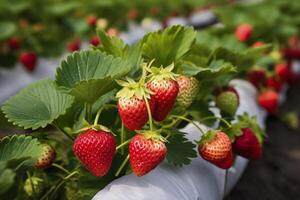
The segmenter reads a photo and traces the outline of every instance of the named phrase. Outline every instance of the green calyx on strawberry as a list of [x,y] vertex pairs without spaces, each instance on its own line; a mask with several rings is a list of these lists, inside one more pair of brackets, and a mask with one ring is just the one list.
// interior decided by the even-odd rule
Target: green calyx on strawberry
[[206,134],[202,136],[201,140],[199,142],[198,151],[201,157],[205,160],[223,169],[227,169],[231,167],[233,163],[232,148],[230,138],[225,133],[218,130],[211,130],[206,133]]
[[40,156],[37,161],[35,165],[36,168],[40,169],[44,169],[51,166],[54,161],[56,157],[56,152],[54,148],[48,144],[44,143],[42,144],[41,145],[42,151]]
[[157,121],[162,121],[165,119],[172,109],[176,101],[177,96],[179,91],[179,86],[176,80],[175,76],[176,76],[172,71],[174,67],[174,64],[171,64],[171,65],[165,68],[162,67],[158,68],[154,67],[150,68],[146,68],[148,72],[150,72],[149,80],[148,80],[147,84],[147,88],[152,92],[151,97],[155,102],[155,108],[153,114],[153,118]]
[[238,94],[234,88],[232,87],[228,87],[226,88],[221,90],[216,96],[215,103],[216,101],[216,106],[223,112],[231,116],[233,116],[236,112],[238,108],[239,104],[239,98]]
[[145,87],[143,81],[137,82],[131,79],[127,78],[127,82],[123,81],[116,81],[123,87],[117,94],[118,101],[117,105],[119,114],[124,126],[130,130],[141,130],[146,123],[149,119],[146,99],[152,114],[155,107],[155,102],[150,95],[151,91]]
[[167,152],[167,149],[164,143],[165,139],[161,136],[154,132],[153,132],[147,131],[149,132],[145,132],[142,134],[138,134],[134,136],[131,140],[129,144],[129,155],[130,163],[133,173],[137,176],[142,176],[146,174],[152,170],[159,164],[163,161],[166,156]]
[[182,107],[185,108],[189,107],[192,103],[196,96],[199,89],[200,84],[198,80],[197,79],[193,77],[189,77],[182,75],[180,75],[180,76],[176,78],[176,80],[179,86],[179,90],[177,98],[177,105]]
[[103,176],[107,174],[111,166],[114,156],[116,149],[116,143],[115,139],[111,133],[101,130],[88,129],[79,135],[75,140],[73,144],[73,152],[87,169],[91,173],[95,176]]

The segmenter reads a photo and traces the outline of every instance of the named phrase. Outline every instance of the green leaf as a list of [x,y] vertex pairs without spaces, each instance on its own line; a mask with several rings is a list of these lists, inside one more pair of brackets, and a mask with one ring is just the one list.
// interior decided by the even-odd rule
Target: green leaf
[[0,162],[0,195],[2,195],[8,191],[13,184],[14,183],[14,179],[16,175],[14,171],[10,169],[4,168],[6,167],[4,162]]
[[231,63],[223,61],[224,60],[218,60],[216,61],[212,61],[209,66],[200,66],[192,62],[188,61],[183,61],[182,65],[183,71],[184,74],[192,76],[196,76],[199,80],[203,80],[209,78],[213,78],[222,75],[236,72],[236,67],[234,67]]
[[61,3],[56,3],[47,7],[46,7],[49,14],[56,16],[60,16],[65,15],[72,11],[73,11],[80,6],[79,2],[65,2]]
[[144,37],[143,42],[144,40],[143,51],[143,56],[149,61],[155,59],[154,65],[159,66],[167,66],[183,57],[191,48],[195,41],[196,33],[193,28],[189,27],[179,26],[173,26],[161,31],[150,33]]
[[193,158],[197,157],[197,153],[194,148],[197,146],[185,138],[185,133],[174,130],[170,130],[173,132],[171,136],[168,140],[169,141],[166,145],[168,150],[167,159],[168,162],[176,166],[182,167],[183,165],[187,165],[191,163],[192,159]]
[[98,27],[97,32],[98,35],[101,40],[101,46],[98,48],[101,49],[103,51],[107,52],[107,53],[112,55],[115,57],[122,57],[123,55],[124,49],[126,45],[125,44],[119,37],[111,36],[113,37],[108,36],[104,30]]
[[78,99],[85,102],[92,104],[101,96],[117,87],[117,85],[114,80],[122,77],[128,73],[131,69],[131,65],[127,63],[127,62],[120,58],[114,58],[113,56],[109,55],[98,50],[87,50],[85,51],[77,52],[67,57],[67,59],[61,63],[61,67],[57,69],[56,78],[56,82],[59,87],[69,93],[73,95]]
[[[36,138],[32,138],[31,136],[19,135],[14,135],[12,136],[7,136],[1,139],[0,142],[0,162],[5,162],[22,161],[26,160],[26,164],[29,166],[33,166],[40,155],[42,150],[41,146],[39,142]],[[15,165],[18,165],[18,162],[14,162]]]
[[26,129],[30,128],[34,130],[39,128],[43,128],[50,124],[61,115],[67,112],[66,111],[72,104],[74,100],[72,96],[65,94],[58,90],[57,90],[53,81],[49,79],[41,80],[34,83],[29,86],[21,91],[16,95],[12,97],[7,101],[5,103],[2,109],[9,121],[18,126],[23,127]]
[[3,40],[7,39],[8,38],[14,34],[16,30],[17,29],[15,24],[12,22],[0,22],[0,41]]

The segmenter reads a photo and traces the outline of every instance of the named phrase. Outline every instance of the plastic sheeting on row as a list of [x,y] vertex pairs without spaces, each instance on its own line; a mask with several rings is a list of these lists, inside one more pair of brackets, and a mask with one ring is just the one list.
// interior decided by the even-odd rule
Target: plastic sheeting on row
[[[161,200],[217,200],[221,199],[224,193],[225,171],[205,161],[200,156],[195,158],[190,165],[179,168],[173,167],[165,162],[152,171],[148,174],[142,177],[137,177],[132,174],[124,176],[114,181],[97,193],[93,200],[100,200],[104,199],[115,200],[152,200],[150,199]],[[264,121],[267,114],[259,108],[256,102],[256,90],[252,85],[245,81],[241,80],[234,80],[231,83],[236,89],[240,97],[240,105],[237,114],[241,114],[245,112],[252,116],[256,116],[260,125],[264,128]],[[226,194],[233,188],[247,165],[247,160],[238,156],[233,167],[229,169],[227,179]],[[201,133],[193,125],[189,124],[182,131],[187,133],[188,139],[192,141],[199,140]],[[207,128],[202,125],[203,128]]]

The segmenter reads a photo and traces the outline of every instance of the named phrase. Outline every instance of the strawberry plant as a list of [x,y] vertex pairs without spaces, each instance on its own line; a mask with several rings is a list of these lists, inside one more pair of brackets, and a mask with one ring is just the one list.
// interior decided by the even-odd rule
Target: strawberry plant
[[[116,36],[109,36],[101,27],[96,30],[102,44],[88,49],[74,52],[62,61],[58,69],[54,80],[48,79],[38,81],[30,85],[4,103],[2,110],[8,122],[17,128],[27,129],[25,134],[4,137],[0,143],[0,165],[2,173],[0,183],[5,185],[0,191],[1,198],[72,199],[90,199],[98,191],[115,179],[132,172],[138,176],[142,176],[154,170],[165,158],[169,164],[179,167],[190,164],[197,155],[196,146],[200,144],[198,148],[201,156],[222,169],[227,169],[232,166],[234,159],[232,148],[232,136],[249,127],[256,134],[260,134],[256,121],[249,117],[239,121],[238,125],[231,124],[240,101],[237,92],[227,84],[238,71],[238,66],[245,61],[255,61],[262,50],[248,48],[246,53],[238,53],[220,44],[211,46],[206,43],[204,37],[215,37],[210,32],[199,33],[190,27],[174,26],[147,35],[134,45],[129,46]],[[199,141],[188,141],[186,134],[180,130],[186,123],[191,123],[199,130]],[[218,129],[207,131],[200,127],[197,121],[208,125],[214,122],[219,124]],[[215,117],[210,109],[216,105],[222,110],[221,117]],[[220,91],[219,95],[216,100],[215,91]],[[218,148],[217,154],[211,150]]]

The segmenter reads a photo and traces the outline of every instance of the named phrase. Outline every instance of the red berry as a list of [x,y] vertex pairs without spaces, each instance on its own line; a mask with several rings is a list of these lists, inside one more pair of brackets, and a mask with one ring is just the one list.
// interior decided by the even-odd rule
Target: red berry
[[265,70],[261,68],[257,68],[259,69],[254,69],[249,72],[247,76],[248,81],[252,83],[256,88],[260,88],[258,87],[263,86],[265,85],[266,78],[267,78]]
[[265,90],[259,95],[258,100],[259,105],[265,109],[265,110],[271,114],[273,114],[277,112],[278,108],[278,101],[279,97],[278,93],[272,90]]
[[229,169],[233,164],[233,153],[234,152],[230,151],[225,158],[225,159],[219,162],[213,163],[218,167],[224,169]]
[[247,23],[243,24],[242,24],[237,27],[235,31],[235,35],[238,40],[242,42],[245,42],[246,41],[251,37],[253,30],[252,26],[249,24],[245,24]]
[[86,17],[86,22],[89,24],[87,25],[94,26],[95,26],[97,22],[97,17],[93,15],[90,15]]
[[242,131],[243,132],[242,135],[235,137],[235,141],[233,144],[233,149],[235,153],[248,159],[255,160],[257,160],[261,157],[262,153],[262,147],[259,141],[256,136],[250,128],[243,128]]
[[20,61],[26,69],[27,70],[31,72],[35,69],[37,61],[37,57],[36,53],[32,52],[25,52],[21,54],[19,60],[20,58]]
[[210,131],[203,136],[202,137],[200,143],[198,147],[199,154],[200,154],[202,158],[218,166],[223,166],[227,168],[227,166],[231,163],[232,165],[232,162],[230,162],[230,155],[228,154],[232,154],[232,149],[231,142],[228,136],[224,133],[220,131]]
[[[145,101],[134,96],[133,96],[129,98],[125,97],[120,97],[118,101],[118,111],[124,125],[124,126],[130,130],[141,130],[144,125],[146,124],[149,118]],[[155,103],[152,99],[148,100],[151,111],[153,112],[155,104]]]
[[92,44],[94,46],[98,46],[100,43],[100,38],[98,36],[94,36],[90,38],[90,44]]
[[11,37],[8,41],[8,46],[9,44],[10,49],[15,50],[19,49],[21,46],[21,40],[20,42],[19,38],[15,37]]
[[67,48],[69,52],[72,52],[80,50],[80,41],[76,40],[74,41],[70,41],[72,42],[68,43]]
[[282,87],[282,82],[276,77],[269,77],[266,81],[266,85],[270,88],[274,89],[276,91],[280,91]]
[[73,152],[87,169],[95,176],[103,176],[107,174],[110,168],[111,164],[113,160],[116,149],[116,142],[112,134],[104,131],[98,131],[91,129],[89,129],[78,136],[75,140],[73,146]]
[[254,48],[258,48],[265,45],[265,43],[260,41],[256,41],[258,42],[253,43],[251,47]]
[[138,176],[142,176],[146,174],[156,167],[159,164],[163,161],[167,153],[167,149],[164,143],[158,139],[154,138],[150,138],[148,139],[142,134],[136,134],[132,139],[129,144],[129,150],[130,162],[133,173]]
[[153,114],[153,118],[157,121],[163,121],[167,116],[172,109],[176,100],[179,91],[179,87],[178,83],[174,80],[170,79],[162,79],[160,80],[156,79],[152,79],[151,81],[147,83],[147,88],[153,92],[151,96],[155,102],[155,108]]
[[288,65],[287,63],[284,63],[276,65],[275,70],[276,74],[280,79],[280,80],[284,81],[288,81],[289,77],[290,70]]
[[128,19],[133,20],[135,20],[138,16],[139,14],[137,9],[135,8],[131,8],[133,9],[129,10],[128,15]]
[[282,53],[286,59],[300,59],[300,49],[296,48],[285,48],[287,49],[283,49],[282,52]]

